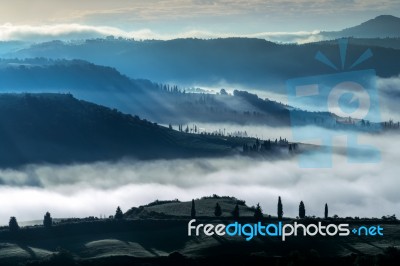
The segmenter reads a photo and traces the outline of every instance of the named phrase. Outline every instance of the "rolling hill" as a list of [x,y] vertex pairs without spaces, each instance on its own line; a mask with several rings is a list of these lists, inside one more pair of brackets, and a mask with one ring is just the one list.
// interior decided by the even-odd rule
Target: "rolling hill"
[[256,139],[200,134],[190,134],[163,127],[135,116],[124,114],[119,111],[76,99],[70,94],[38,93],[40,94],[0,94],[0,167],[11,167],[34,163],[57,163],[64,164],[80,162],[121,159],[127,157],[141,159],[162,159],[209,156],[222,156],[240,153],[244,144],[253,144]]
[[[362,219],[340,218],[330,219],[312,218],[300,219],[284,218],[283,223],[315,224],[319,222],[326,223],[348,223],[352,226],[371,225],[378,223],[384,227],[385,237],[369,237],[353,235],[344,236],[304,236],[300,234],[296,237],[290,236],[283,242],[280,237],[256,235],[251,241],[246,241],[244,235],[238,236],[206,236],[203,232],[198,236],[188,236],[187,225],[190,218],[187,214],[190,209],[190,202],[154,202],[142,207],[142,211],[155,211],[175,213],[175,216],[157,217],[140,217],[132,213],[138,208],[127,211],[125,219],[98,219],[94,217],[58,223],[49,228],[41,226],[21,228],[18,232],[10,232],[7,227],[0,228],[0,265],[142,265],[212,265],[216,264],[245,265],[249,262],[253,265],[298,265],[294,262],[303,262],[299,265],[355,265],[356,261],[380,261],[382,265],[394,265],[387,262],[397,262],[400,255],[398,248],[399,226],[398,220],[388,221],[377,219]],[[197,223],[226,224],[237,221],[242,224],[257,222],[252,217],[253,211],[242,202],[240,204],[241,211],[244,215],[234,220],[227,211],[235,206],[237,198],[212,196],[196,199],[196,209],[202,216],[196,217]],[[222,217],[215,217],[212,212],[217,201],[224,210]],[[266,217],[261,223],[278,223],[276,217]]]
[[[62,93],[71,93],[78,98],[116,109],[133,115],[137,115],[161,124],[186,124],[196,122],[212,123],[217,122],[241,124],[258,124],[274,126],[279,125],[290,126],[289,106],[267,99],[261,99],[256,95],[245,91],[235,90],[232,96],[222,90],[220,94],[210,93],[186,93],[184,88],[154,83],[147,80],[135,80],[121,74],[113,68],[95,65],[81,60],[51,60],[40,58],[23,60],[7,59],[0,60],[0,91],[4,92],[31,93],[41,92]],[[326,113],[314,113],[302,111],[306,123],[314,123],[314,119],[321,120],[331,116]]]
[[375,18],[362,23],[359,25],[341,30],[336,32],[321,32],[322,35],[329,38],[341,38],[345,37],[366,38],[386,38],[390,37],[395,38],[400,38],[400,18],[394,16],[388,15],[380,15]]
[[[166,41],[145,41],[96,39],[78,43],[52,42],[38,44],[7,54],[8,58],[26,58],[45,57],[53,59],[81,59],[100,65],[113,67],[128,77],[148,79],[160,83],[173,83],[188,86],[222,86],[218,84],[232,84],[283,93],[286,80],[293,78],[335,73],[332,69],[314,59],[317,52],[321,51],[337,65],[340,65],[340,56],[338,46],[327,43],[314,43],[301,45],[289,44],[277,44],[260,39],[240,38],[228,38],[207,40],[193,39],[178,39]],[[400,51],[382,47],[375,46],[371,48],[374,56],[354,69],[376,69],[378,76],[383,77],[397,76],[400,72],[400,67],[397,63],[400,59]],[[366,46],[350,43],[346,67],[350,66],[366,50]]]

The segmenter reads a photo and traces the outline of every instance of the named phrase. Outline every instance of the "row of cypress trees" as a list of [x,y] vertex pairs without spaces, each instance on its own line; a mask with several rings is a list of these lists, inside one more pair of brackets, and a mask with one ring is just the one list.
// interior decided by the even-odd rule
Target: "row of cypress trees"
[[[281,219],[282,221],[284,212],[283,211],[283,206],[282,201],[280,195],[278,198],[277,212],[277,216],[280,221]],[[264,216],[262,209],[259,203],[257,203],[254,213],[254,217],[258,220],[262,219]],[[306,212],[305,205],[303,201],[301,201],[299,205],[299,213],[298,217],[302,219],[306,217]],[[214,209],[214,214],[216,217],[220,217],[222,215],[222,211],[221,206],[217,202]],[[231,212],[232,217],[234,218],[238,218],[239,216],[239,207],[238,203],[237,203],[234,208]],[[196,216],[195,202],[193,198],[192,200],[191,211],[191,218],[195,218]],[[326,220],[329,216],[328,215],[328,205],[326,202],[324,212],[324,217]]]
[[[20,228],[20,227],[17,221],[16,217],[12,216],[9,221],[9,230],[15,232],[19,230]],[[48,212],[45,213],[43,221],[43,225],[45,228],[49,228],[53,225],[53,221],[50,213]]]
[[[45,213],[43,221],[43,225],[45,228],[49,228],[53,225],[53,221],[50,212]],[[20,227],[19,226],[16,217],[12,216],[14,217],[10,217],[9,223],[9,227],[10,231],[18,231]],[[258,220],[262,219],[264,217],[262,209],[259,203],[257,203],[254,213],[254,218]],[[280,221],[283,217],[283,207],[281,198],[279,195],[278,199],[277,212],[277,216]],[[299,218],[306,218],[306,212],[304,204],[302,200],[299,205]],[[239,205],[237,202],[235,206],[231,212],[232,218],[237,219],[240,215],[239,209]],[[218,202],[214,209],[214,215],[219,218],[222,214],[222,209]],[[120,207],[118,205],[114,219],[123,219],[123,213]],[[191,213],[191,217],[194,218],[196,217],[195,201],[192,199]],[[325,204],[324,217],[328,219],[328,206],[329,205]]]

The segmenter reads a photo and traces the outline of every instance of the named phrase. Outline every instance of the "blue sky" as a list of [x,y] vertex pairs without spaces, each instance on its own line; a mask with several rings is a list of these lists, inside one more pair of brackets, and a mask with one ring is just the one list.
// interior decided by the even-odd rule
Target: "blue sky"
[[303,34],[313,32],[317,30],[336,30],[355,25],[382,14],[400,15],[400,0],[385,0],[381,1],[365,0],[267,0],[240,1],[236,0],[171,0],[167,1],[157,0],[138,1],[134,0],[34,0],[30,1],[20,0],[2,2],[0,13],[0,39],[20,39],[38,34],[55,36],[78,31],[81,35],[97,33],[148,38],[199,37],[253,36],[257,37],[270,32]]

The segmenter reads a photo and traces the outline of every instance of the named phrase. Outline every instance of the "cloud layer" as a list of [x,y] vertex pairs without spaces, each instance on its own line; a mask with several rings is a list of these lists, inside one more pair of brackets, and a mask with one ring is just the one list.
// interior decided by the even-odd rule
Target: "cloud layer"
[[305,202],[308,215],[322,216],[325,202],[329,203],[331,214],[343,216],[379,216],[396,213],[399,217],[400,203],[400,195],[398,191],[400,184],[398,179],[400,152],[395,149],[398,136],[388,134],[378,137],[366,136],[365,141],[379,147],[382,153],[382,162],[374,164],[349,164],[344,155],[335,155],[333,169],[304,169],[299,167],[296,159],[272,161],[244,158],[208,159],[138,162],[139,161],[122,161],[114,163],[101,163],[65,166],[30,166],[20,170],[0,170],[0,202],[3,202],[0,214],[0,224],[6,224],[10,216],[16,216],[20,221],[41,219],[46,211],[50,211],[54,217],[82,217],[92,215],[96,216],[113,214],[119,204],[124,210],[159,199],[175,199],[186,200],[212,194],[231,195],[246,200],[250,206],[260,202],[266,213],[275,215],[277,196],[283,197],[285,215],[293,217],[297,216],[298,204],[301,199]]
[[370,11],[390,11],[400,7],[397,0],[385,0],[377,2],[372,0],[361,1],[357,0],[350,1],[338,0],[291,0],[283,2],[278,0],[255,0],[251,1],[233,0],[171,0],[167,1],[161,0],[136,1],[122,0],[109,1],[105,0],[89,0],[85,1],[75,0],[66,1],[60,0],[39,0],[33,1],[15,0],[7,3],[2,3],[1,18],[12,22],[19,21],[54,21],[58,22],[85,21],[102,21],[119,20],[133,22],[137,21],[170,20],[205,18],[224,17],[234,16],[239,17],[250,17],[254,18],[276,16],[291,16],[305,15],[309,16],[321,14],[325,16],[330,14],[338,16],[352,13],[356,17],[355,11],[361,12]]
[[372,0],[360,1],[324,0],[319,1],[303,0],[280,1],[276,0],[269,1],[261,0],[250,1],[232,0],[179,0],[163,1],[159,0],[137,1],[118,0],[114,1],[93,0],[83,1],[40,0],[27,2],[22,0],[17,0],[7,3],[2,3],[0,14],[0,39],[48,40],[52,37],[61,38],[88,38],[107,35],[144,39],[169,39],[179,37],[189,37],[208,38],[234,36],[259,37],[274,41],[291,42],[308,42],[322,39],[317,30],[338,30],[359,24],[378,15],[385,14],[397,15],[400,5],[399,1],[389,0],[377,2]]
[[78,40],[94,38],[102,38],[108,36],[137,39],[142,40],[150,39],[167,40],[178,38],[200,38],[205,39],[231,37],[238,37],[261,38],[276,42],[294,43],[292,42],[302,43],[323,40],[318,31],[309,32],[305,31],[293,32],[263,32],[251,34],[224,33],[196,30],[192,30],[170,34],[161,34],[148,29],[144,29],[133,31],[125,31],[116,27],[94,26],[75,24],[61,24],[42,26],[19,25],[7,24],[0,25],[0,41],[18,40],[35,42],[48,41],[56,39],[61,40]]

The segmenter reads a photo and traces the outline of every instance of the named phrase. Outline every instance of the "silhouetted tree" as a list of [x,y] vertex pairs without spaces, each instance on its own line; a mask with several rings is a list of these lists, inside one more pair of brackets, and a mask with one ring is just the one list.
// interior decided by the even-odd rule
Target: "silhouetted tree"
[[254,218],[257,220],[261,220],[263,218],[263,214],[262,209],[259,203],[257,203],[254,214]]
[[44,216],[43,224],[45,228],[50,228],[52,225],[52,218],[49,212],[46,212],[46,214]]
[[283,208],[281,200],[281,198],[279,195],[278,200],[277,213],[279,221],[280,220],[282,220],[283,214]]
[[326,202],[325,206],[324,215],[325,219],[329,218],[328,217],[328,206]]
[[223,95],[228,95],[228,94],[225,89],[222,88],[220,91],[220,94]]
[[19,229],[19,227],[16,217],[10,217],[9,224],[9,230],[13,232],[20,230]]
[[116,210],[116,212],[114,218],[117,219],[123,219],[123,213],[120,207],[118,206]]
[[305,206],[303,202],[304,201],[301,201],[299,207],[299,218],[305,218],[306,211],[305,210]]
[[219,203],[216,203],[216,204],[215,208],[214,213],[216,217],[220,217],[222,215],[222,211],[220,206]]
[[239,211],[239,207],[237,202],[236,205],[232,212],[233,219],[234,218],[236,219],[239,218],[239,214],[240,216]]
[[192,199],[191,212],[191,218],[195,218],[196,216],[195,203],[194,199]]

